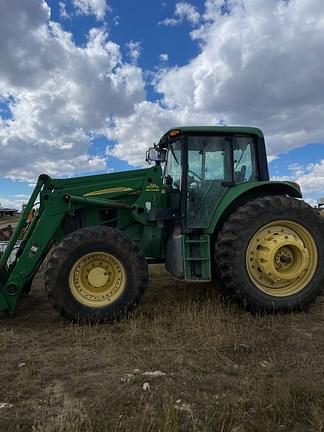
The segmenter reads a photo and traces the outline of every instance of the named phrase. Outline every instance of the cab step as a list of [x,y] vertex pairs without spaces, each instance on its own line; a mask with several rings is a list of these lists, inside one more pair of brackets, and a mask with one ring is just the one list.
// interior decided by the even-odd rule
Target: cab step
[[207,282],[211,280],[211,271],[210,248],[210,239],[209,235],[205,234],[188,234],[183,236],[184,267],[184,277],[186,281],[196,281]]

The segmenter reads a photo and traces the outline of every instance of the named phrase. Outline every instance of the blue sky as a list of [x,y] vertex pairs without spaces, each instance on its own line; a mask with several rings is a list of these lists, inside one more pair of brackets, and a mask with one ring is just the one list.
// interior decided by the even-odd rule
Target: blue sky
[[[139,59],[139,64],[145,69],[149,71],[153,69],[159,64],[159,53],[169,53],[169,65],[182,65],[187,63],[198,51],[197,44],[192,43],[188,35],[191,28],[189,23],[185,22],[180,26],[175,26],[169,27],[157,24],[164,19],[172,16],[176,5],[176,1],[140,0],[139,2],[127,1],[118,1],[114,0],[108,2],[113,12],[108,12],[106,19],[111,39],[120,45],[125,54],[128,52],[125,49],[126,44],[131,40],[140,42],[143,47],[143,54]],[[85,44],[87,37],[87,31],[98,24],[94,17],[75,15],[72,20],[64,20],[63,24],[65,28],[73,33],[76,42],[80,45]],[[51,8],[52,16],[56,21],[60,21],[59,5],[57,1],[47,1]],[[195,0],[190,3],[203,12],[204,2]],[[73,14],[73,7],[70,2],[66,2],[67,11]],[[117,17],[116,25],[113,22],[113,17]]]
[[194,0],[190,1],[152,0],[127,1],[107,0],[32,0],[23,3],[18,0],[0,0],[2,12],[0,19],[0,113],[0,203],[17,206],[27,199],[37,176],[43,171],[57,177],[129,169],[140,166],[145,156],[145,149],[158,139],[165,129],[176,124],[228,124],[251,125],[262,128],[266,134],[272,177],[300,182],[307,199],[314,204],[317,198],[324,195],[324,77],[320,71],[324,70],[324,29],[317,25],[324,13],[324,6],[313,0],[297,0],[293,2],[278,0],[259,0],[257,9],[255,0]]

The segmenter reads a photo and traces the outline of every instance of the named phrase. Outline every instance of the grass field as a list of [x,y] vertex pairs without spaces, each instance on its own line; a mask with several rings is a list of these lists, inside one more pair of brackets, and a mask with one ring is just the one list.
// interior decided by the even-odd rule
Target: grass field
[[0,318],[0,352],[1,356],[0,391],[0,431],[73,431],[165,431],[233,431],[290,431],[303,432],[324,430],[324,299],[320,299],[307,313],[273,316],[254,316],[235,307],[221,304],[212,285],[186,284],[175,281],[159,266],[151,266],[151,282],[143,305],[138,309],[134,318],[110,325],[81,326],[65,323],[49,305],[43,291],[41,274],[36,281],[31,295],[25,298],[14,316]]

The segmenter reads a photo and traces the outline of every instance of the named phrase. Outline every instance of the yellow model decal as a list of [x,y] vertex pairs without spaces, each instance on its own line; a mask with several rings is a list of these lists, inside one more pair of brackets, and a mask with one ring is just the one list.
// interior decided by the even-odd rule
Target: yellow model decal
[[157,184],[153,183],[151,184],[149,184],[146,188],[146,192],[159,192],[160,190],[159,186]]
[[133,192],[134,190],[135,189],[128,187],[117,187],[113,188],[106,189],[90,192],[84,195],[85,196],[91,196],[107,194],[112,193],[116,193]]

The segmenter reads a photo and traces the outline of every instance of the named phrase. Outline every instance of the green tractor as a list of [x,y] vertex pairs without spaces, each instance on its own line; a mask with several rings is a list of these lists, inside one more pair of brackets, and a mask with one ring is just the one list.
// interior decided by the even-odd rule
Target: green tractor
[[[13,312],[21,295],[29,291],[34,277],[43,262],[45,266],[45,285],[51,305],[64,317],[80,322],[112,321],[130,313],[141,300],[148,283],[148,263],[165,263],[166,270],[182,281],[203,282],[218,280],[217,284],[226,297],[235,300],[248,309],[267,312],[301,310],[311,303],[320,293],[324,279],[324,221],[317,211],[304,202],[298,185],[290,182],[269,181],[269,177],[263,133],[256,127],[178,127],[167,132],[156,145],[147,151],[147,161],[155,164],[146,169],[67,179],[54,179],[42,174],[0,261],[0,311]],[[14,260],[10,261],[17,239],[22,238]],[[37,210],[35,202],[39,199]]]

